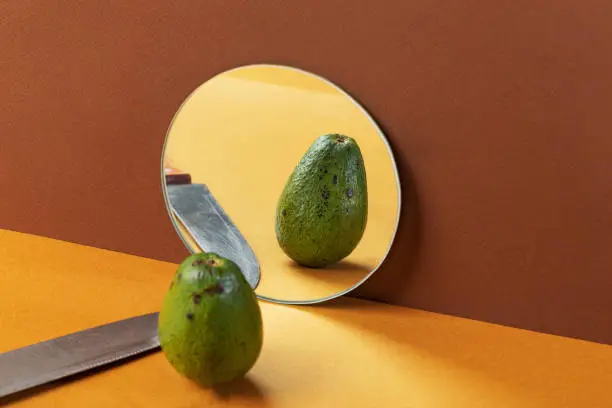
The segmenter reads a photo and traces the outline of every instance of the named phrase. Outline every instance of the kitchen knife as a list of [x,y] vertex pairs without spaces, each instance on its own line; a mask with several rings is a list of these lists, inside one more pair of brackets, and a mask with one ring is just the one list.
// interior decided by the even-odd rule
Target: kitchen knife
[[190,237],[202,251],[215,253],[234,262],[238,265],[250,286],[255,289],[259,283],[260,277],[259,263],[252,249],[245,238],[223,209],[205,184],[193,183],[189,174],[170,166],[165,166],[164,169],[168,201],[172,211]]
[[157,334],[158,322],[158,313],[151,313],[106,324],[52,339],[0,354],[0,406],[3,397],[41,385],[141,354],[159,348],[159,342]]

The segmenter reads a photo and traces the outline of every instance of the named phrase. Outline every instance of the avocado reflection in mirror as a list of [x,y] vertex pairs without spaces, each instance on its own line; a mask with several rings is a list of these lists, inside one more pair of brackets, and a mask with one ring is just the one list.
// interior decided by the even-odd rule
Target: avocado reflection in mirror
[[291,175],[280,197],[276,215],[276,231],[277,239],[283,251],[292,259],[301,265],[315,268],[322,267],[341,261],[353,251],[361,239],[365,229],[367,220],[367,186],[365,168],[359,147],[355,139],[339,134],[328,134],[319,137],[302,158]]
[[[239,264],[243,271],[249,270],[242,265],[253,265],[259,274],[258,279],[250,279],[259,298],[275,302],[300,304],[321,302],[347,293],[356,288],[377,270],[386,257],[394,239],[400,212],[400,187],[393,155],[385,136],[365,109],[338,86],[319,76],[296,68],[274,65],[247,65],[223,72],[205,81],[191,93],[178,110],[169,127],[162,155],[164,197],[172,222],[180,238],[191,252],[215,252]],[[207,198],[178,201],[186,184],[201,187]]]

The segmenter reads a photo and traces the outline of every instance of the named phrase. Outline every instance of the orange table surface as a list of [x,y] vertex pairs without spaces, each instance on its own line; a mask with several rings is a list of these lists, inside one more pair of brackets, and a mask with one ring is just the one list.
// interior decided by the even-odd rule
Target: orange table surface
[[[459,408],[548,407],[612,408],[612,347],[604,345],[538,333],[422,311],[347,298],[316,306],[285,306],[262,302],[265,337],[263,350],[259,360],[245,379],[216,391],[200,389],[177,374],[158,352],[116,367],[9,401],[9,407],[218,407],[437,407]],[[0,229],[0,352],[111,321],[158,310],[177,265]]]

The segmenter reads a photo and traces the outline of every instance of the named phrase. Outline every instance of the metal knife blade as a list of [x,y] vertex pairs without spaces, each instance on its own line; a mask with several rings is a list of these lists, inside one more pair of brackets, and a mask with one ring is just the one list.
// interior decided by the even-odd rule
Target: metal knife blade
[[[216,253],[235,262],[240,268],[250,286],[255,289],[260,281],[260,270],[259,263],[254,252],[245,238],[218,202],[205,184],[192,184],[188,173],[182,173],[173,169],[168,169],[166,176],[166,188],[168,200],[172,211],[193,239],[203,251]],[[178,178],[170,179],[170,173],[181,174],[185,175],[179,183]]]
[[45,341],[0,354],[0,398],[18,392],[134,356],[159,347],[159,341],[157,336],[158,320],[158,313],[151,313],[102,325]]

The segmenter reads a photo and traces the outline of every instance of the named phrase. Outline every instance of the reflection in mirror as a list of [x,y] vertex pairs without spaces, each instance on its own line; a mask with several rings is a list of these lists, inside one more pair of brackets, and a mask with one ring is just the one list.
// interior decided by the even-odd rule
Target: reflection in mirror
[[216,252],[236,262],[260,298],[283,303],[316,303],[345,294],[357,287],[376,271],[387,255],[394,238],[400,213],[400,189],[395,162],[388,144],[380,129],[360,105],[337,86],[318,76],[295,68],[273,65],[248,65],[221,73],[198,87],[181,106],[170,125],[162,156],[164,197],[177,232],[191,252]]

